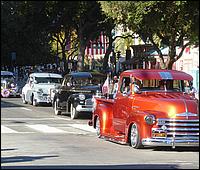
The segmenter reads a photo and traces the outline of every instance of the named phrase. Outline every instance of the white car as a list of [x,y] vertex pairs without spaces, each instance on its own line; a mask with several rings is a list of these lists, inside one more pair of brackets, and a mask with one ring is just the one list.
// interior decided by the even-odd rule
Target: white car
[[39,105],[41,103],[47,103],[51,104],[55,88],[61,85],[62,79],[62,75],[53,73],[33,73],[31,74],[30,74],[27,81],[25,85],[22,89],[22,93],[21,97],[24,104],[29,103],[35,106]]

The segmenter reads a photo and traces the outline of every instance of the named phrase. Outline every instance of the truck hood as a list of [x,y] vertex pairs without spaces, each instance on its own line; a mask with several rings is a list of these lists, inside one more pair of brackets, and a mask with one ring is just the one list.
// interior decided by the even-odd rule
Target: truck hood
[[157,118],[162,117],[171,118],[180,117],[181,120],[184,117],[188,117],[192,118],[198,116],[199,116],[199,111],[198,100],[193,97],[189,95],[177,93],[157,93],[153,94],[141,94],[141,96],[136,99],[135,98],[134,105],[139,107],[137,108],[147,113],[154,114]]
[[46,94],[50,94],[50,90],[53,89],[58,88],[56,87],[60,86],[60,84],[52,83],[53,84],[46,83],[42,83],[44,84],[35,84],[34,87],[37,91],[37,89],[42,89],[43,93]]

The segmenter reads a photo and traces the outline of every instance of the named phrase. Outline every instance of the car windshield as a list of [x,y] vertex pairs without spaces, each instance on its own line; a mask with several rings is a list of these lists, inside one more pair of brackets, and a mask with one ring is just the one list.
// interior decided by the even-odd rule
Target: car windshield
[[14,76],[12,75],[1,75],[1,79],[14,79]]
[[170,91],[181,92],[185,92],[188,86],[187,87],[188,81],[184,80],[136,80],[136,83],[139,87],[141,91]]
[[91,83],[91,79],[89,78],[74,78],[73,80],[72,78],[72,83],[76,86],[84,86],[92,84]]
[[61,79],[63,78],[49,77],[35,77],[36,82],[39,83],[59,83],[60,84],[61,83]]

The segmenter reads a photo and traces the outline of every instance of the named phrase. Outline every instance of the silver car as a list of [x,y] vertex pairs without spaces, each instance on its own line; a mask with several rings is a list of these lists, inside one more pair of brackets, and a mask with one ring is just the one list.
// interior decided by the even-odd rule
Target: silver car
[[60,74],[50,73],[33,73],[31,74],[30,74],[27,81],[25,85],[22,89],[22,93],[21,97],[24,104],[29,103],[35,106],[39,105],[41,103],[47,103],[51,104],[55,88],[61,85],[62,77]]

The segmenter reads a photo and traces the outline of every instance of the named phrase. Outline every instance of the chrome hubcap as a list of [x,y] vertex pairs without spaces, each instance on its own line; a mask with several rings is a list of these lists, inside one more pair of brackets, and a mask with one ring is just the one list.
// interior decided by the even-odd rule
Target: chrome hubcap
[[138,136],[137,128],[135,124],[133,124],[131,128],[131,145],[134,146],[136,145]]
[[97,118],[96,123],[96,131],[98,138],[100,135],[100,123],[99,118]]

